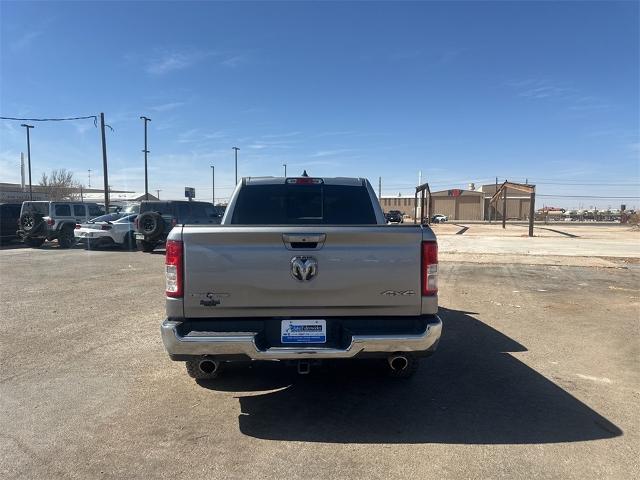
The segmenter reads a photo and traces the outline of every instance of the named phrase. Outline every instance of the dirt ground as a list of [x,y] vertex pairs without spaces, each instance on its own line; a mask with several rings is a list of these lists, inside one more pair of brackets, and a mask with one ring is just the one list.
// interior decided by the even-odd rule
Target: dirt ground
[[301,377],[281,365],[263,364],[233,369],[217,381],[198,384],[187,376],[183,364],[169,361],[163,349],[158,329],[163,317],[163,255],[110,251],[61,250],[51,247],[40,250],[13,248],[0,252],[0,478],[294,478],[637,478],[640,473],[640,346],[639,337],[640,269],[635,264],[612,268],[465,262],[462,257],[440,264],[440,302],[445,334],[434,357],[423,360],[419,374],[406,382],[384,377],[375,363],[333,364]]

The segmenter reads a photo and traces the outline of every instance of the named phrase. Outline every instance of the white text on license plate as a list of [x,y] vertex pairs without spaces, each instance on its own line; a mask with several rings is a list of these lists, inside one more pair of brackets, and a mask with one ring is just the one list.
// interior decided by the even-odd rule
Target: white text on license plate
[[281,339],[282,343],[326,343],[326,320],[320,319],[303,319],[299,320],[282,320],[281,325]]
[[144,240],[144,234],[139,234],[138,232],[136,235],[135,233],[135,238],[138,240]]

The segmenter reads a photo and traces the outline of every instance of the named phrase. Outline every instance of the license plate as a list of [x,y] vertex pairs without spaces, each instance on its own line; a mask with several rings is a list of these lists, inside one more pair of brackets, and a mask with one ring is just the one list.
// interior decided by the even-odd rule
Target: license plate
[[136,233],[135,236],[136,240],[144,240],[144,234],[142,234]]
[[326,320],[316,319],[306,319],[302,320],[282,320],[281,325],[281,339],[282,343],[326,343]]

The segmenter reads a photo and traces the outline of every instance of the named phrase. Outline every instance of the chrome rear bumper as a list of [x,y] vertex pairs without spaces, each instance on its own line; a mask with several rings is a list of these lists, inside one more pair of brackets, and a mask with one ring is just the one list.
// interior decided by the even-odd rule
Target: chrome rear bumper
[[177,356],[186,355],[192,356],[213,355],[244,355],[253,360],[328,359],[351,358],[363,353],[424,352],[434,350],[441,335],[442,323],[439,317],[435,315],[434,322],[429,323],[425,331],[419,334],[385,335],[353,335],[349,346],[344,349],[309,347],[272,347],[262,351],[257,347],[254,333],[236,333],[210,332],[194,336],[181,336],[177,328],[180,322],[168,320],[164,321],[161,327],[162,339],[168,354]]

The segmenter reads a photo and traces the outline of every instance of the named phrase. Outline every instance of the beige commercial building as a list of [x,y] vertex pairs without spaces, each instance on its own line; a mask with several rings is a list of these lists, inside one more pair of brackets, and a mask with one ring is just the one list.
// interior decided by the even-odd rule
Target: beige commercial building
[[[450,220],[463,221],[476,221],[489,220],[490,213],[492,220],[501,220],[503,213],[503,204],[501,199],[497,205],[489,206],[489,200],[496,190],[495,184],[484,185],[476,190],[471,183],[471,189],[451,189],[432,192],[432,214],[439,214],[446,215]],[[508,188],[507,195],[507,220],[524,220],[528,219],[530,199],[528,195]],[[382,196],[380,203],[383,211],[398,210],[413,218],[415,205],[414,196],[397,195],[399,196]]]

